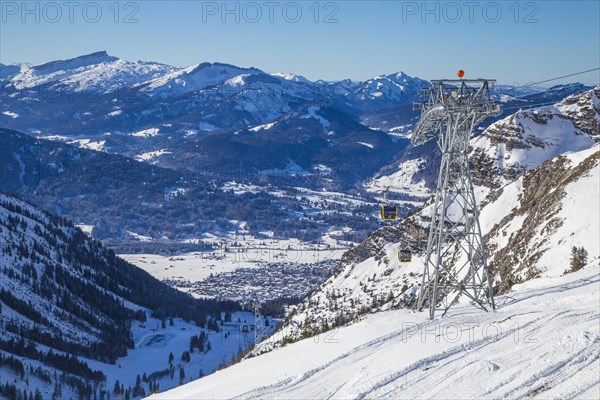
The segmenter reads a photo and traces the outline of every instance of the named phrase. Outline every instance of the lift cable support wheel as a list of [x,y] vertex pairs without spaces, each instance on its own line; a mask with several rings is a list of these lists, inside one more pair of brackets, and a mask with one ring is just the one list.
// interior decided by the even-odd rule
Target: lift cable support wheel
[[490,97],[490,90],[495,84],[495,80],[480,79],[474,80],[453,79],[430,81],[430,87],[425,93],[426,102],[420,103],[422,114],[411,139],[416,145],[434,137],[442,154],[431,218],[422,282],[417,305],[418,310],[429,307],[430,318],[434,319],[436,308],[445,314],[461,294],[470,299],[473,304],[485,310],[495,308],[491,283],[483,241],[468,156],[469,152],[469,140],[474,129],[485,118],[500,114],[503,108]]

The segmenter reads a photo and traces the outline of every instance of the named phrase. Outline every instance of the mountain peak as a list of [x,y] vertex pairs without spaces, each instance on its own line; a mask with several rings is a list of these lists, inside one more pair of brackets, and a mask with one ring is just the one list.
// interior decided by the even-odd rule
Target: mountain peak
[[368,80],[367,82],[372,82],[385,80],[389,80],[395,82],[406,82],[421,81],[426,82],[419,78],[411,76],[407,74],[402,71],[392,73],[379,75]]
[[113,57],[108,55],[108,54],[104,49],[103,51],[99,51],[87,54],[75,58],[85,58],[104,57]]
[[118,60],[119,58],[108,55],[106,51],[100,51],[88,54],[69,59],[52,61],[32,67],[33,70],[46,73],[61,70],[65,70],[78,68],[86,66],[100,64],[104,62],[110,62]]
[[402,71],[398,71],[400,72],[393,73],[386,76],[386,78],[391,79],[398,82],[417,81],[420,81],[421,79],[407,74]]
[[229,70],[240,72],[246,72],[244,71],[253,72],[263,72],[253,67],[246,68],[244,67],[239,67],[231,64],[216,62],[211,63],[209,62],[204,62],[185,69],[190,76],[199,72],[213,68],[214,69],[220,69],[219,72],[224,75],[228,73]]
[[283,73],[279,72],[281,73],[274,73],[270,75],[277,77],[286,81],[290,81],[298,83],[298,82],[310,84],[312,82],[303,76],[294,74],[292,73]]

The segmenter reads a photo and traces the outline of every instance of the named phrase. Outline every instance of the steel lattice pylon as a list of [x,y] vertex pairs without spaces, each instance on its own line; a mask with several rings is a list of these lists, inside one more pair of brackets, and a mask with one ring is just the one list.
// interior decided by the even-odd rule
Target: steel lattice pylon
[[501,113],[501,106],[493,101],[489,93],[496,81],[484,80],[434,80],[426,93],[428,100],[421,104],[422,114],[413,134],[413,144],[432,138],[436,139],[442,155],[432,212],[422,283],[417,304],[418,311],[422,311],[425,306],[429,306],[430,318],[434,319],[436,308],[440,308],[444,315],[460,295],[465,295],[476,305],[486,310],[494,307],[493,295],[481,230],[468,156],[469,152],[469,140],[473,130],[484,118]]

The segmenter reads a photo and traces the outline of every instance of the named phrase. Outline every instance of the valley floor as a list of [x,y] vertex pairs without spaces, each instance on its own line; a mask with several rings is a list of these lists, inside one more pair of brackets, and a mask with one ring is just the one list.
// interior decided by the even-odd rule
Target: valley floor
[[445,318],[427,319],[427,314],[398,310],[372,314],[355,324],[266,353],[170,391],[155,395],[153,399],[244,398],[302,399],[315,398],[392,398],[396,399],[435,398],[600,398],[600,274],[597,265],[589,265],[580,271],[555,278],[539,278],[514,287],[508,295],[496,297],[497,311],[488,313],[467,305],[456,305]]

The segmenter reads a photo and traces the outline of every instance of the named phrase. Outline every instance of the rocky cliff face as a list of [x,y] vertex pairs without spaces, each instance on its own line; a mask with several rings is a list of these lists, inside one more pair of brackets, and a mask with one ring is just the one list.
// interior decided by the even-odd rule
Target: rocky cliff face
[[[598,182],[600,178],[598,167],[600,156],[599,146],[569,155],[562,155],[548,161],[499,191],[489,206],[489,211],[485,209],[489,230],[484,239],[487,245],[491,272],[494,277],[494,285],[498,293],[507,293],[513,284],[544,275],[559,275],[568,269],[571,246],[582,246],[594,250],[590,253],[595,258],[598,252],[597,242],[593,243],[593,238],[598,239]],[[514,205],[508,213],[493,215],[490,211],[503,203]],[[492,225],[489,221],[493,219],[498,221]]]
[[471,156],[475,184],[492,189],[496,189],[520,176],[524,171],[537,167],[546,160],[569,151],[579,151],[590,147],[600,139],[600,86],[579,95],[571,96],[554,105],[517,112],[493,124],[485,130],[484,134],[473,140]]

